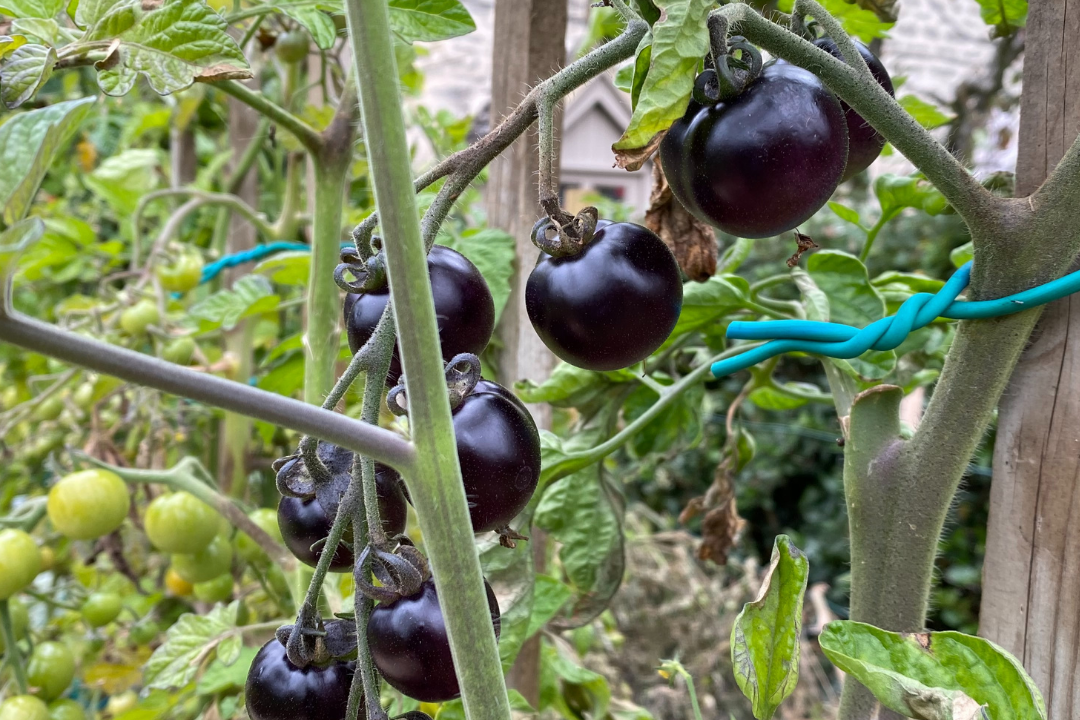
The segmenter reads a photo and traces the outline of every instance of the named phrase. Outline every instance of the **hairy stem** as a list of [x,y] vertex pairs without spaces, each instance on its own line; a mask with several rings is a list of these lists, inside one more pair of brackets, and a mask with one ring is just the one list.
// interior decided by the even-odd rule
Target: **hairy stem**
[[427,267],[426,250],[420,233],[387,7],[383,0],[347,0],[346,7],[350,42],[356,64],[365,137],[379,139],[367,145],[384,238],[390,286],[409,401],[410,426],[417,451],[415,471],[406,475],[435,579],[466,715],[471,720],[507,720],[511,715],[495,638],[487,608],[483,580],[461,477],[441,358],[436,351],[439,337]]

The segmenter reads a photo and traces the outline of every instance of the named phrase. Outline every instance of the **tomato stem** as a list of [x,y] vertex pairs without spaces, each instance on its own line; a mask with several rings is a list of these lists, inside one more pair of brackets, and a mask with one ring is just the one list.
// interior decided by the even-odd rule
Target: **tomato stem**
[[10,667],[20,694],[26,694],[28,690],[28,684],[22,655],[18,646],[11,619],[8,600],[4,599],[0,601],[0,632],[2,632],[5,643],[5,663]]

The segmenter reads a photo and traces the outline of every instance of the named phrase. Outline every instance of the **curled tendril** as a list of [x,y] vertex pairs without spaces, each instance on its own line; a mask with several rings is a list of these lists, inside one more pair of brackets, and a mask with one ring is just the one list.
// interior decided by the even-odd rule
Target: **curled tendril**
[[346,292],[361,293],[386,288],[386,276],[385,257],[380,253],[364,259],[354,247],[342,249],[339,265],[335,268],[334,275],[335,283]]
[[272,468],[276,472],[275,483],[279,494],[286,497],[294,497],[304,499],[312,497],[315,493],[315,485],[310,476],[302,471],[303,467],[297,462],[300,458],[299,453],[273,461]]
[[544,252],[554,257],[567,257],[579,254],[592,239],[595,232],[599,216],[597,209],[591,206],[583,209],[568,222],[562,222],[552,217],[541,218],[534,226],[532,236],[533,244]]
[[452,409],[456,409],[474,389],[481,376],[481,366],[478,356],[467,353],[462,353],[453,357],[445,366],[445,376],[449,393],[450,404]]
[[386,603],[394,602],[402,597],[408,597],[418,593],[422,584],[431,576],[426,558],[413,545],[402,541],[394,550],[368,545],[356,560],[359,564],[370,563],[371,572],[381,585],[377,587],[365,578],[358,578],[357,590],[370,599]]

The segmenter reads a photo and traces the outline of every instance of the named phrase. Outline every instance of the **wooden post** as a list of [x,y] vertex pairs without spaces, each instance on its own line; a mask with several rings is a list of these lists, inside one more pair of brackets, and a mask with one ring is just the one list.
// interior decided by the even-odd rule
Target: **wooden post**
[[[1080,298],[1071,295],[1048,306],[1000,404],[980,618],[980,634],[1002,645],[1020,659],[1044,695],[1050,720],[1071,720],[1080,714],[1080,447]],[[1032,0],[1027,25],[1017,173],[1017,196],[1029,195],[1042,183],[1080,131],[1080,60],[1073,51],[1080,39],[1080,0]]]
[[[486,192],[489,221],[492,226],[502,228],[515,238],[517,262],[509,299],[497,331],[504,347],[499,362],[499,377],[506,385],[525,378],[541,381],[547,378],[554,365],[554,358],[533,330],[525,309],[524,287],[539,252],[530,241],[531,228],[540,215],[537,180],[538,168],[536,125],[492,164]],[[523,97],[530,88],[562,66],[566,60],[565,39],[567,20],[567,0],[497,0],[495,8],[491,118],[494,127]],[[539,699],[539,641],[535,638],[523,647],[508,677],[509,683],[536,707]],[[533,529],[531,536],[538,569],[542,569],[544,560],[544,534]],[[551,412],[548,406],[535,405],[530,408],[540,428],[550,428]]]

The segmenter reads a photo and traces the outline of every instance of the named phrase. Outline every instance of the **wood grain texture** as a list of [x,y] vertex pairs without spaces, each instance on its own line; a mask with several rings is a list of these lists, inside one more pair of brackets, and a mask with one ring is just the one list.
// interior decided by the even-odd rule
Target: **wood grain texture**
[[[1044,695],[1050,720],[1071,720],[1080,715],[1080,383],[1080,298],[1073,296],[1048,305],[1000,403],[980,618],[980,634],[998,643],[1020,658]],[[1034,192],[1076,138],[1080,124],[1080,0],[1032,0],[1028,20],[1017,169],[1017,195]]]
[[[496,332],[503,345],[498,369],[500,381],[508,386],[520,379],[545,380],[554,366],[556,360],[534,331],[525,310],[524,286],[539,254],[530,238],[531,228],[541,213],[538,201],[538,162],[536,124],[490,166],[489,182],[486,187],[489,224],[511,233],[516,242],[516,266],[508,301]],[[566,59],[565,40],[568,13],[567,0],[497,0],[495,8],[491,116],[492,128],[514,108],[534,85],[561,68]],[[519,691],[535,708],[539,702],[540,645],[538,636],[525,643],[508,675],[508,684]],[[543,572],[545,557],[545,534],[535,528],[530,532],[537,572]],[[551,428],[551,410],[548,405],[529,405],[539,428]],[[561,122],[556,118],[556,149]],[[559,169],[556,155],[555,173]]]

